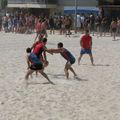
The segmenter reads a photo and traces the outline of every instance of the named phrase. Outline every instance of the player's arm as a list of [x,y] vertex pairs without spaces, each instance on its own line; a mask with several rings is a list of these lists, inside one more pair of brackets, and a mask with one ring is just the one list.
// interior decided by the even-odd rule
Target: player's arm
[[91,36],[90,45],[91,50],[92,48],[92,38]]
[[47,53],[52,54],[52,52],[48,49],[47,48],[45,45],[43,48],[45,52],[49,52]]
[[46,62],[47,60],[46,51],[44,51],[43,54],[43,58]]
[[82,37],[80,40],[80,44],[81,48],[83,48],[82,45]]
[[57,48],[59,49],[49,49],[49,52],[54,53],[60,53],[64,51],[62,48]]

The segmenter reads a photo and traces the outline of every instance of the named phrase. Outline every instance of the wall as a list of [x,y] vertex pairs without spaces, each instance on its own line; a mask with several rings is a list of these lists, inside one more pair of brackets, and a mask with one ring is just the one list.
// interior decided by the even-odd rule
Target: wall
[[[97,4],[97,0],[77,0],[77,5],[80,6],[96,6]],[[58,0],[58,4],[61,6],[74,6],[75,4],[75,0]]]

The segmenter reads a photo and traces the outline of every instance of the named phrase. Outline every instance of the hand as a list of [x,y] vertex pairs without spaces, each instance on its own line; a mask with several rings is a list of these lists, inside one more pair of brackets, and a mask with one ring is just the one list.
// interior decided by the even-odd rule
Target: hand
[[44,61],[44,67],[46,67],[50,64],[49,63],[46,59],[46,61]]

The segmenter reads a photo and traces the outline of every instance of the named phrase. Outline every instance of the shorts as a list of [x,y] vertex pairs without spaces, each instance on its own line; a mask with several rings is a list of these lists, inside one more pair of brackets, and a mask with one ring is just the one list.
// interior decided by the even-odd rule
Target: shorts
[[116,33],[117,29],[116,28],[112,28],[112,32]]
[[67,29],[70,29],[70,25],[65,25],[66,30]]
[[86,54],[92,54],[91,49],[81,49],[80,54],[83,54],[81,55]]
[[41,64],[33,64],[35,65],[31,65],[30,68],[32,70],[42,70],[43,69],[43,65]]
[[67,64],[71,65],[75,63],[75,60],[71,60],[73,61],[67,61]]
[[54,25],[50,25],[50,29],[54,29],[55,28]]

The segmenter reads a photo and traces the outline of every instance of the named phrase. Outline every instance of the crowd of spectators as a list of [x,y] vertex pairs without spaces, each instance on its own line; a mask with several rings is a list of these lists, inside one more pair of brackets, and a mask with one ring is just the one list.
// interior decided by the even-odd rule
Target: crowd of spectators
[[[34,32],[39,32],[40,30],[38,29],[45,29],[41,31],[46,34],[47,37],[46,30],[48,29],[50,30],[50,34],[55,34],[55,30],[59,30],[59,34],[71,34],[71,29],[74,29],[75,27],[75,20],[76,22],[76,27],[75,31],[76,33],[81,31],[82,32],[86,29],[88,29],[94,36],[94,32],[95,33],[101,36],[104,35],[105,37],[106,32],[112,32],[112,26],[113,21],[115,25],[116,22],[116,29],[117,29],[116,33],[119,34],[120,34],[120,19],[118,18],[114,19],[111,21],[105,16],[106,17],[101,17],[97,15],[96,16],[93,14],[86,15],[82,14],[83,15],[77,14],[77,16],[75,17],[73,17],[69,15],[59,16],[55,16],[45,17],[43,18],[35,16],[31,14],[25,13],[22,13],[13,15],[7,14],[3,16],[0,17],[0,31],[17,33],[21,33],[30,34]],[[76,20],[74,19],[76,18]]]

